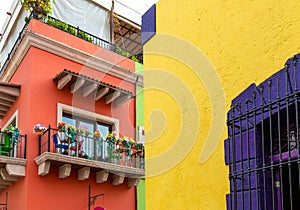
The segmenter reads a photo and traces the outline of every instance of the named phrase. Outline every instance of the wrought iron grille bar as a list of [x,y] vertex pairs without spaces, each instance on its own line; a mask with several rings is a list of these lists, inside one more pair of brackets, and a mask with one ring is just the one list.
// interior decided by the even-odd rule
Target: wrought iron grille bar
[[[233,184],[233,194],[234,206],[233,204],[234,210],[237,210],[237,191],[236,174],[236,152],[235,147],[236,149],[235,138],[235,132],[233,124],[234,126],[234,122],[233,120],[232,131],[232,145],[233,151],[232,158],[233,156],[232,167],[233,165],[232,170],[233,178],[232,176]],[[233,105],[232,110],[232,114],[234,117],[234,108],[235,108]],[[231,204],[230,204],[231,206],[233,205]]]
[[[273,186],[274,180],[274,170],[273,153],[273,138],[272,132],[273,134],[272,127],[272,107],[273,106],[269,105],[269,110],[268,115],[269,113],[269,131],[270,141],[270,145],[269,150],[270,148],[271,166],[271,183]],[[271,98],[272,93],[271,95],[272,88],[271,90],[272,84],[272,80],[270,80],[268,81],[269,93],[269,104],[272,101]],[[272,201],[272,206],[274,209],[275,205],[275,202],[274,187],[271,187]]]
[[[288,143],[287,147],[288,151],[288,169],[289,185],[289,189],[290,205],[290,209],[293,210],[293,201],[292,184],[292,180],[291,173],[292,175],[291,166],[291,152],[290,148],[291,144],[290,135],[290,130],[289,113],[289,97],[287,97],[286,100],[286,123],[287,137]],[[286,74],[286,95],[289,95],[289,91],[288,89],[290,80],[289,76],[288,67],[289,69],[289,64],[286,64],[286,70],[285,68]],[[291,88],[291,85],[290,86]]]
[[[230,181],[230,189],[231,189],[232,172],[231,171],[231,164],[233,161],[231,159],[232,156],[230,155],[228,157],[229,171],[229,175],[228,177]],[[229,129],[228,130],[228,135],[229,137],[227,142],[228,146],[227,145],[228,154],[232,154],[231,153],[231,142],[233,141],[230,141],[231,137],[231,135]],[[229,209],[232,210],[232,194],[230,190],[229,196],[229,206],[227,206],[231,208]],[[227,113],[227,117],[229,120],[230,115],[231,114]],[[228,125],[231,129],[232,127],[229,123],[228,121]]]
[[228,209],[263,210],[289,210],[298,209],[300,206],[299,195],[300,197],[300,144],[299,111],[300,95],[297,86],[297,73],[296,68],[298,58],[288,61],[294,65],[286,64],[285,68],[280,75],[266,81],[253,91],[252,98],[237,102],[231,106],[230,112],[228,112],[228,143],[227,147],[229,164],[230,194],[227,198],[229,203]]
[[[264,132],[264,120],[262,120],[261,123],[261,138],[262,146],[261,150],[262,158],[262,164],[263,182],[263,197],[264,209],[267,209],[267,205],[266,190],[267,192],[266,183],[266,167],[265,150]],[[261,110],[262,108],[260,115],[261,113],[261,118],[264,119],[264,104],[263,100],[264,100],[263,96],[264,90],[264,86],[262,86],[261,89]]]
[[[245,196],[244,191],[244,181],[243,183],[244,177],[244,168],[243,170],[244,164],[243,158],[244,154],[243,148],[242,127],[242,121],[240,117],[239,119],[239,133],[240,155],[240,164],[241,162],[240,173],[239,171],[241,178],[241,187],[240,192],[241,190],[242,204],[242,208],[244,209]],[[238,106],[237,107],[239,116],[240,116],[242,112],[241,108],[241,104],[240,103],[236,105]]]
[[[258,153],[256,148],[258,148],[256,134],[256,126],[254,126],[254,146],[255,162],[255,168],[257,168],[259,167],[258,158]],[[259,194],[259,189],[258,174],[258,170],[255,171],[256,189],[256,199],[257,209],[260,209]],[[254,125],[256,125],[256,92],[253,92],[252,96],[253,98],[254,104],[253,102],[254,120]]]
[[248,178],[248,186],[249,194],[248,192],[249,206],[251,210],[252,208],[252,191],[251,178],[251,173],[248,171],[251,171],[251,167],[250,160],[251,156],[250,153],[250,149],[251,143],[250,145],[249,130],[249,121],[248,116],[249,106],[249,102],[247,99],[246,104],[246,131],[247,147],[247,155],[248,161],[247,159],[248,164],[247,168]]

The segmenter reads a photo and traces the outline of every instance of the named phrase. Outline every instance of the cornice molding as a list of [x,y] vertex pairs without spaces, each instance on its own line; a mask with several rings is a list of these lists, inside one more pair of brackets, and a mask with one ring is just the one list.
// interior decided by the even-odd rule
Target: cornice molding
[[98,57],[77,49],[70,46],[29,30],[25,30],[21,41],[12,54],[11,59],[8,64],[4,71],[0,77],[2,81],[8,82],[11,78],[15,72],[21,62],[29,49],[32,46],[70,60],[99,71],[116,77],[131,83],[135,83],[140,86],[143,86],[143,76],[137,74],[125,68]]

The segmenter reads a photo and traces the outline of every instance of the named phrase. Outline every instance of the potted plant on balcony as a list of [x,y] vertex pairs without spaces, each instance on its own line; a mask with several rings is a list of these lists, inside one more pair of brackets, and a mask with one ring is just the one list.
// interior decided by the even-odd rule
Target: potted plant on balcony
[[118,149],[119,151],[119,143],[118,145],[119,138],[114,130],[113,132],[108,134],[106,137],[105,141],[107,142],[107,149],[108,157],[108,161],[112,163],[116,163],[118,158],[117,151]]
[[39,123],[35,125],[33,129],[33,133],[35,133],[39,136],[42,136],[47,129],[45,126]]
[[51,3],[53,2],[54,4],[54,0],[20,0],[22,5],[24,6],[25,10],[29,11],[33,14],[33,18],[37,19],[46,17],[48,15],[52,13],[52,8]]
[[77,136],[76,127],[68,124],[65,126],[66,134],[67,132],[67,136],[70,140],[70,143],[74,143],[75,142],[76,134]]
[[128,165],[129,164],[130,166],[129,160],[128,162],[130,155],[131,157],[131,148],[133,144],[132,142],[134,142],[133,139],[130,138],[126,136],[123,136],[122,139],[122,149],[120,150],[122,158],[122,163],[120,164],[124,165]]
[[65,122],[59,122],[57,126],[59,132],[65,132],[65,128],[66,124]]
[[4,133],[6,134],[5,139],[5,146],[10,147],[12,141],[13,145],[14,145],[18,143],[18,141],[17,141],[20,136],[19,131],[19,129],[15,126],[11,125],[5,129]]
[[133,154],[136,154],[136,167],[139,168],[141,167],[142,160],[144,157],[144,144],[141,142],[139,142],[135,144],[135,153]]
[[101,153],[103,145],[102,133],[98,130],[96,130],[93,135],[93,138],[95,142],[94,152],[96,157],[100,155],[101,155]]

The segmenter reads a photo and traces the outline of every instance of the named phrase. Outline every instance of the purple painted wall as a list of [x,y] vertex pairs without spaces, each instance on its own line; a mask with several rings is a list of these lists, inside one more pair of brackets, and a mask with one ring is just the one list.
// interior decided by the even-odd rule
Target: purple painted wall
[[142,38],[141,44],[143,45],[155,35],[156,31],[156,6],[155,4],[151,7],[150,7],[142,17],[142,33],[141,40]]
[[[264,129],[268,124],[271,117],[279,111],[291,104],[286,100],[277,100],[294,93],[300,88],[300,62],[296,62],[300,59],[300,53],[287,60],[284,68],[273,75],[257,86],[253,83],[245,90],[232,100],[232,107],[228,113],[228,139],[224,140],[225,162],[229,166],[230,188],[230,194],[226,195],[227,209],[243,209],[248,210],[269,209],[273,209],[271,193],[272,185],[271,169],[255,170],[255,169],[270,165],[270,161],[274,161],[270,154],[270,142],[265,138]],[[276,104],[277,109],[274,109],[272,103]]]

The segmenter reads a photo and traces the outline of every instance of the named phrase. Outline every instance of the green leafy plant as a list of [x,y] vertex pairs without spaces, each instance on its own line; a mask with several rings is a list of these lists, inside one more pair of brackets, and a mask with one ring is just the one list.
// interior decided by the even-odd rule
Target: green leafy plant
[[24,6],[25,10],[32,12],[34,18],[38,18],[46,16],[52,13],[52,8],[51,4],[53,2],[54,4],[54,0],[20,0],[21,4]]

